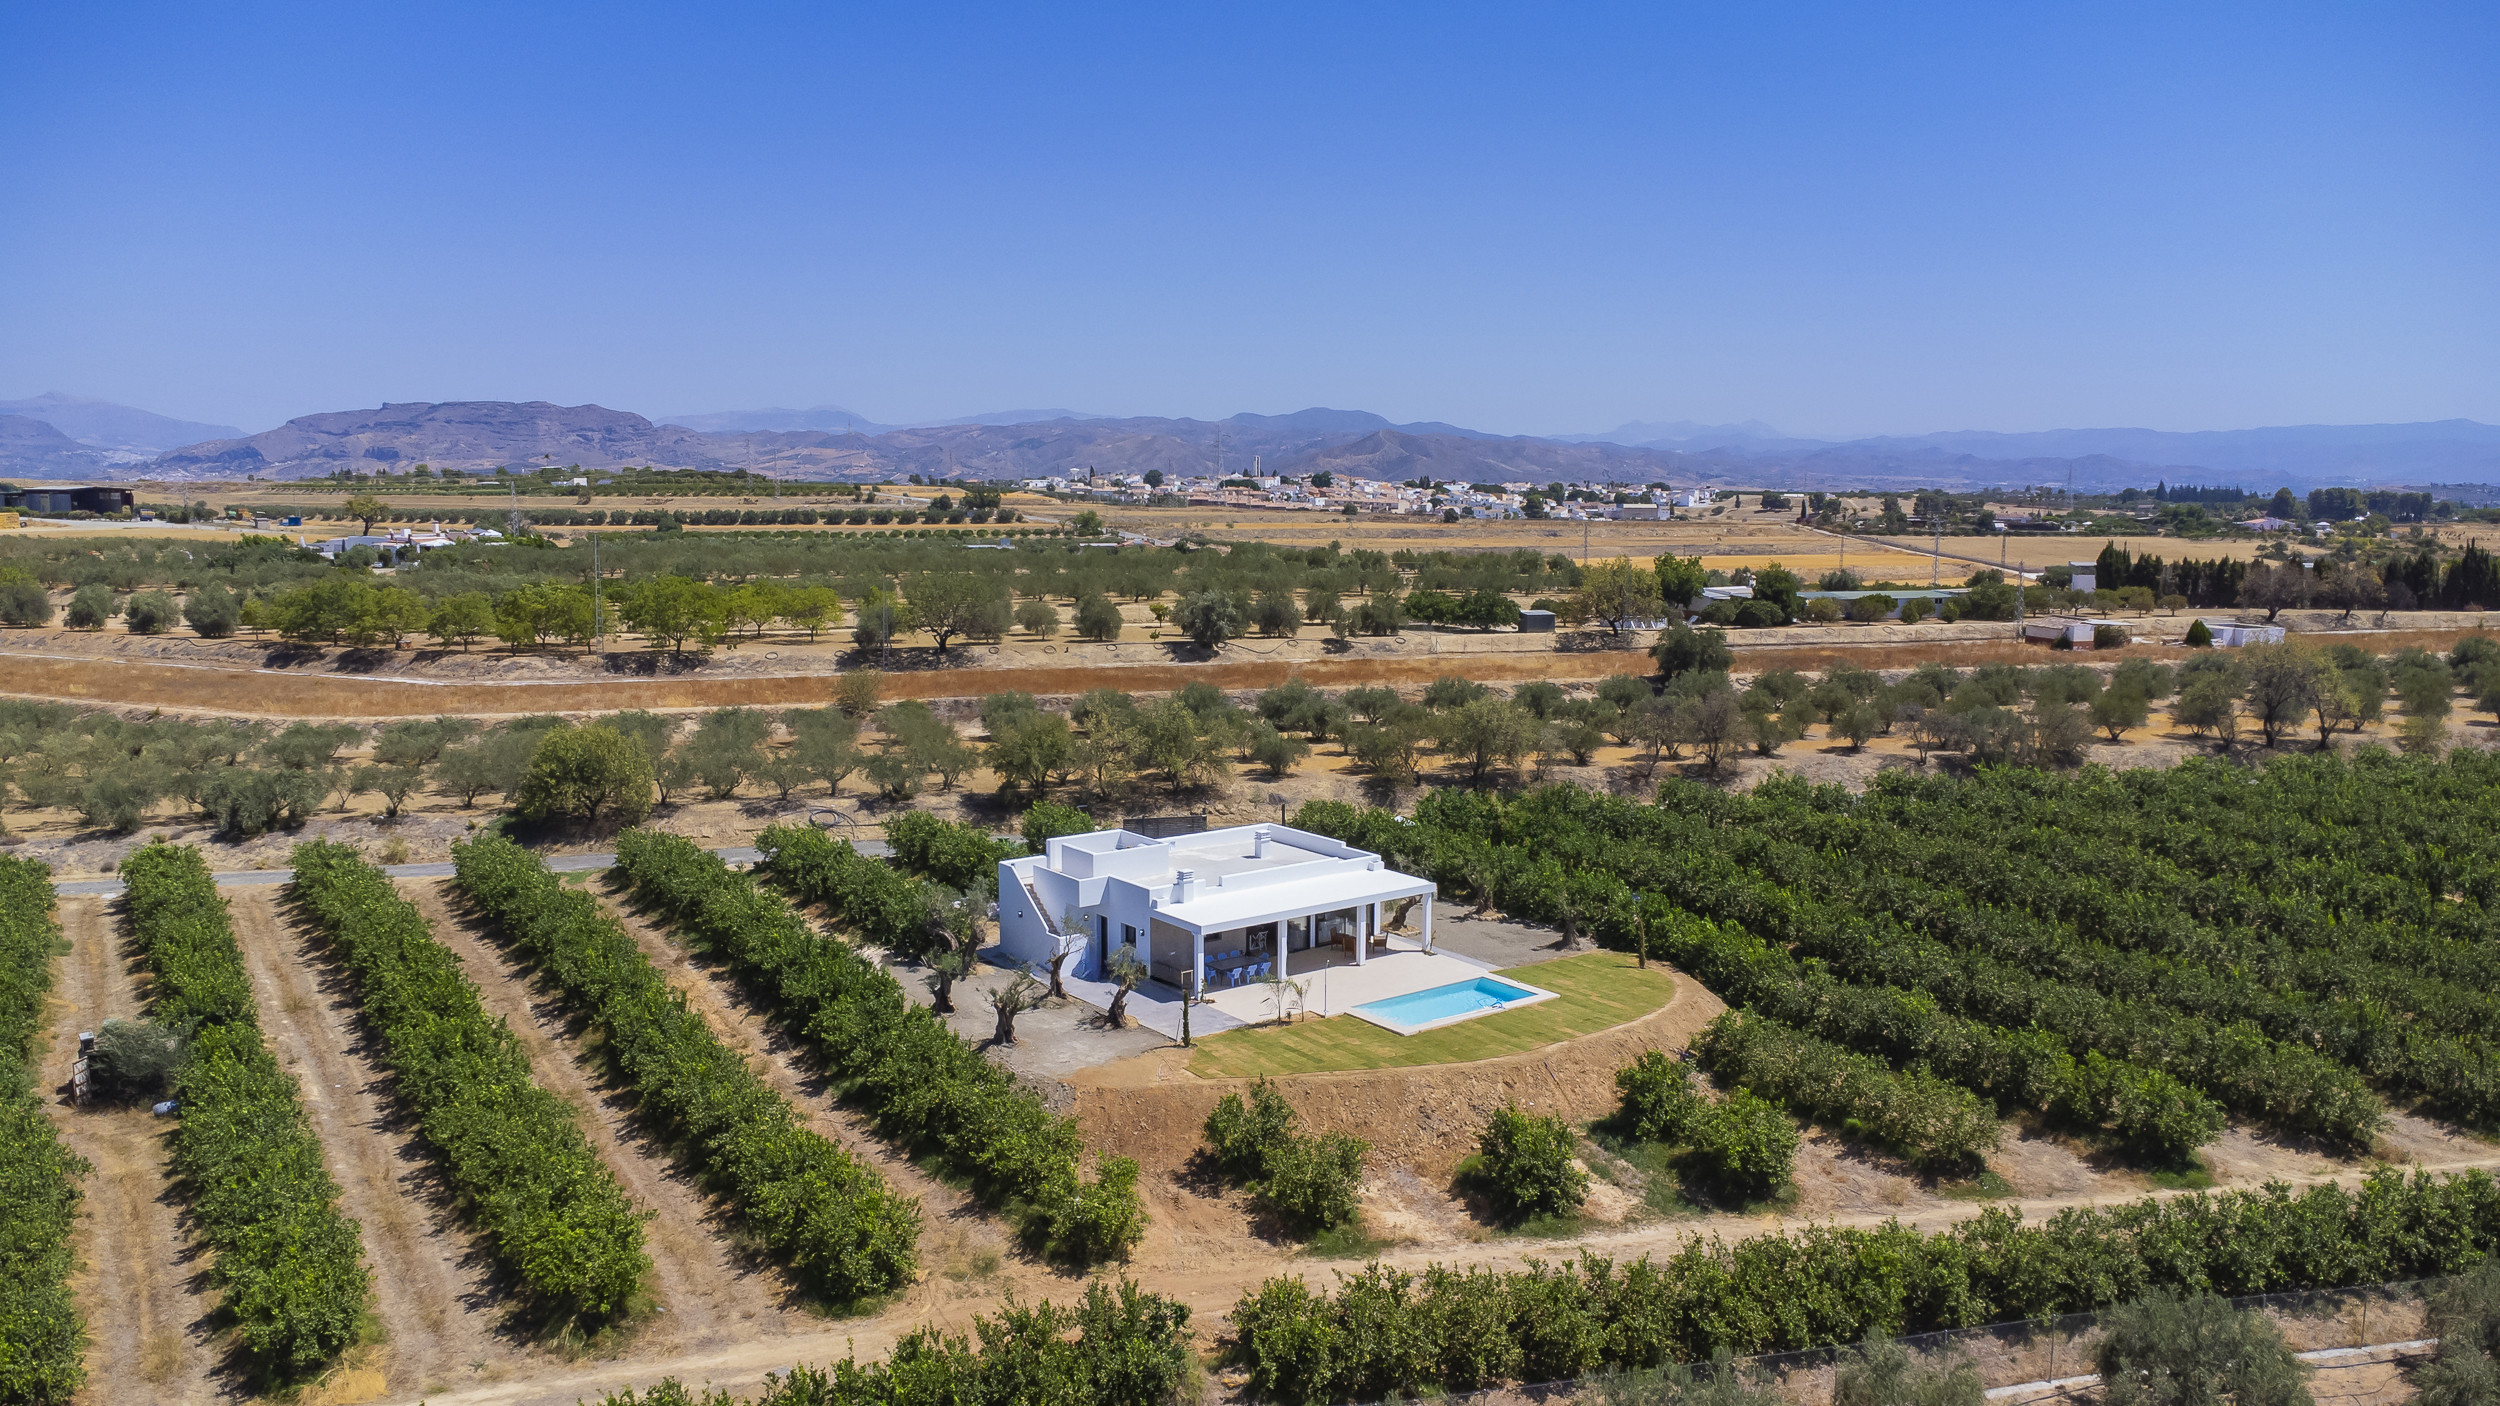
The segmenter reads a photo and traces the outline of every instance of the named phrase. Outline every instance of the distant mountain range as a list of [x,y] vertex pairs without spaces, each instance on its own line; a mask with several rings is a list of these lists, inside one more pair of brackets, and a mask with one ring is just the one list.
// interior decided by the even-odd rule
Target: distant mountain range
[[653,421],[633,412],[536,402],[408,403],[306,416],[253,436],[100,402],[53,395],[0,404],[0,477],[207,479],[318,477],[344,468],[404,470],[420,462],[468,471],[537,464],[751,470],[780,477],[865,480],[922,476],[1039,477],[1088,468],[1108,474],[1162,469],[1167,475],[1334,472],[1389,479],[1670,482],[1789,488],[1911,488],[2073,483],[2085,491],[2149,485],[2157,479],[2245,486],[2500,484],[2500,427],[2465,420],[2389,425],[2288,427],[2187,433],[2126,429],[1945,433],[1832,441],[1788,436],[1767,425],[1634,421],[1604,435],[1500,436],[1440,422],[1398,424],[1371,412],[1314,408],[1286,415],[1239,414],[1220,420],[1104,416],[1064,410],[1004,411],[919,427],[879,424],[837,407],[716,412]]
[[0,472],[43,477],[83,477],[107,475],[118,466],[145,462],[163,452],[204,440],[242,435],[236,427],[182,420],[107,402],[51,392],[22,400],[0,401]]

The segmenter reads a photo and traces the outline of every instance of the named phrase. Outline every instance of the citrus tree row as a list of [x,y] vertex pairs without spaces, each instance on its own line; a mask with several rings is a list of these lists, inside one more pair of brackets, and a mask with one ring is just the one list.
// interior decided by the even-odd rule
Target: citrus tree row
[[[1748,934],[1654,903],[1642,917],[1648,949],[1688,971],[1735,1004],[1848,1050],[1873,1051],[1906,1068],[1925,1071],[1988,1099],[2002,1109],[2024,1108],[2102,1137],[2119,1151],[2154,1165],[2174,1166],[2220,1134],[2226,1122],[2222,1110],[2202,1094],[2159,1070],[2089,1052],[2079,1061],[2056,1035],[2034,1028],[2011,1029],[1948,1013],[1928,994],[1888,985],[1848,983]],[[1892,1146],[1914,1161],[1938,1164],[1962,1156],[1953,1138],[1895,1134]],[[1835,1104],[1825,1116],[1866,1121],[1865,1111],[1853,1103]],[[1944,1118],[1929,1125],[1940,1133],[1963,1125]]]
[[222,1290],[220,1306],[251,1356],[273,1375],[301,1376],[329,1361],[356,1339],[370,1290],[358,1225],[338,1209],[339,1187],[326,1171],[295,1080],[267,1050],[224,902],[197,848],[156,843],[135,850],[122,864],[132,934],[153,976],[150,1013],[157,1023],[188,1035],[189,1044],[173,1082],[181,1114],[173,1139],[172,1167],[188,1198],[191,1222],[214,1256],[212,1277]]
[[[847,1082],[887,1134],[937,1155],[990,1201],[1018,1211],[1027,1234],[1064,1258],[1092,1261],[1123,1255],[1144,1232],[1134,1161],[1106,1156],[1089,1183],[1079,1169],[1082,1150],[1073,1119],[1051,1116],[1036,1095],[906,995],[894,975],[845,943],[820,937],[787,903],[683,838],[637,829],[618,840],[618,866],[640,898],[668,916],[689,941],[720,953],[773,1001],[783,1019],[806,1038],[829,1069]],[[921,885],[888,870],[873,879],[847,843],[829,841],[812,829],[774,826],[756,837],[770,875],[796,895],[820,900],[847,921],[858,899],[875,904],[862,935],[877,942],[878,930],[926,914],[927,903],[906,901]]]
[[[1662,807],[1690,818],[1661,822],[1687,838],[1704,829],[1715,837],[1726,862],[1865,912],[1890,914],[1914,929],[1963,950],[1981,951],[2030,971],[2226,1023],[2246,1022],[2285,1047],[2318,1051],[2453,1118],[2479,1126],[2500,1126],[2500,1057],[2487,1047],[2487,1034],[2500,1024],[2500,1004],[2484,989],[2426,974],[2412,963],[2427,955],[2331,924],[2308,941],[2246,925],[2219,929],[2135,889],[2134,876],[2161,863],[2120,842],[2067,837],[2061,820],[2091,804],[2089,786],[2052,790],[2024,816],[2003,814],[1982,794],[1965,810],[1943,801],[1906,816],[1844,803],[1787,780],[1732,801],[1673,792]],[[1985,831],[1942,838],[1948,816],[1969,827],[1973,812],[1994,822]],[[1670,838],[1644,816],[1644,838],[1665,843]],[[2029,835],[2034,853],[2006,837]]]
[[1007,1303],[995,1318],[975,1313],[970,1336],[919,1327],[903,1337],[884,1361],[844,1360],[826,1368],[798,1365],[785,1374],[770,1374],[757,1397],[741,1399],[716,1388],[692,1389],[671,1377],[646,1390],[608,1394],[596,1406],[892,1406],[896,1403],[958,1403],[969,1406],[1160,1406],[1183,1397],[1193,1360],[1188,1306],[1122,1280],[1116,1288],[1095,1279],[1077,1305]]
[[2500,1247],[2500,1185],[2481,1170],[2446,1179],[2382,1170],[2353,1190],[2329,1183],[2296,1193],[2284,1187],[2069,1209],[2038,1225],[1997,1207],[1932,1235],[1892,1222],[1877,1228],[1821,1226],[1738,1241],[1690,1240],[1670,1258],[1621,1264],[1586,1254],[1576,1263],[1507,1272],[1432,1267],[1418,1274],[1373,1263],[1326,1294],[1296,1276],[1271,1278],[1236,1303],[1232,1349],[1260,1400],[1287,1403],[1374,1401],[1434,1391],[1467,1392],[1506,1381],[1559,1382],[1597,1371],[1853,1344],[1875,1337],[2043,1318],[2124,1303],[2157,1289],[2230,1296],[2370,1284],[2463,1272]]
[[316,839],[293,848],[288,893],[340,952],[381,1055],[465,1211],[493,1245],[495,1256],[546,1312],[604,1318],[624,1311],[652,1263],[643,1248],[643,1223],[651,1214],[636,1207],[592,1149],[566,1104],[533,1081],[526,1053],[505,1023],[488,1015],[456,955],[433,938],[425,917],[350,846]]
[[60,943],[49,867],[37,861],[0,857],[0,1402],[67,1402],[83,1382],[84,1327],[66,1283],[75,1262],[69,1242],[86,1165],[61,1143],[36,1094],[31,1056]]
[[607,1054],[649,1118],[685,1147],[711,1183],[736,1204],[750,1230],[816,1292],[837,1303],[873,1296],[909,1283],[915,1273],[919,1207],[824,1137],[804,1128],[789,1101],[766,1084],[665,981],[627,932],[587,894],[567,887],[533,855],[497,834],[453,845],[459,889],[562,990],[568,1003],[597,1027]]
[[[1394,837],[1434,872],[1526,916],[1590,921],[1619,947],[1632,939],[1634,894],[1649,894],[1821,960],[1845,980],[1925,991],[1949,1011],[2010,1029],[2035,1027],[2055,1033],[2078,1059],[2095,1052],[2156,1068],[2255,1122],[2352,1146],[2366,1146],[2385,1114],[2362,1074],[2304,1044],[2271,1038],[2258,1025],[2178,1009],[2141,990],[2103,991],[2088,980],[2045,974],[1998,956],[1988,943],[1935,937],[1939,925],[1962,937],[1984,930],[2018,951],[2033,941],[2032,920],[1993,909],[1981,922],[1962,922],[1973,911],[1940,889],[1926,908],[1896,910],[1847,895],[1827,856],[1790,844],[1762,864],[1745,863],[1746,832],[1683,810],[1685,786],[1670,785],[1663,805],[1644,805],[1568,787],[1547,787],[1507,801],[1449,792],[1426,797],[1412,827],[1331,812],[1316,818]],[[2090,976],[2089,953],[2072,953],[2080,977]]]
[[[1753,914],[1751,879],[1733,874],[1715,888],[1692,884],[1666,891],[1689,912],[1654,897],[1644,904],[1606,860],[1655,880],[1654,858],[1629,845],[1572,845],[1572,864],[1428,823],[1415,824],[1337,804],[1318,802],[1299,813],[1297,824],[1371,847],[1389,845],[1400,860],[1447,882],[1492,894],[1511,914],[1582,925],[1611,946],[1632,947],[1647,933],[1655,948],[1733,1003],[1750,1006],[1826,1040],[1873,1050],[1904,1067],[1922,1067],[2006,1108],[2028,1108],[2100,1130],[2133,1156],[2173,1164],[2221,1131],[2220,1104],[2268,1111],[2260,1099],[2221,1099],[2198,1078],[2237,1050],[2217,1051],[2199,1023],[2151,1016],[2089,991],[2042,980],[1987,959],[1910,939],[1781,947],[1754,936],[1736,915]],[[1895,1148],[1915,1160],[1930,1161],[1943,1149],[1914,1141]],[[1870,1122],[1864,1112],[1826,1108],[1821,1115]],[[1685,854],[1661,862],[1703,865],[1710,856]],[[1789,890],[1771,889],[1780,903],[1798,902]]]

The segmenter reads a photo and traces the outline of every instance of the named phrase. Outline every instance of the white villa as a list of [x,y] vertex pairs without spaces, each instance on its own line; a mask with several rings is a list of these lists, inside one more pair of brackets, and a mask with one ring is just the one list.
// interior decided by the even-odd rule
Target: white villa
[[[1112,952],[1125,946],[1147,963],[1156,983],[1202,993],[1218,1008],[1250,1020],[1253,990],[1273,977],[1303,980],[1332,968],[1371,968],[1342,974],[1345,997],[1369,999],[1473,975],[1477,968],[1433,951],[1432,938],[1433,881],[1387,869],[1380,856],[1320,835],[1278,824],[1257,824],[1158,839],[1119,829],[1051,839],[1045,853],[1000,861],[998,919],[1002,954],[1019,963],[1045,968],[1063,953],[1072,953],[1068,976],[1100,981]],[[1388,930],[1393,907],[1408,899],[1419,920],[1394,938]]]

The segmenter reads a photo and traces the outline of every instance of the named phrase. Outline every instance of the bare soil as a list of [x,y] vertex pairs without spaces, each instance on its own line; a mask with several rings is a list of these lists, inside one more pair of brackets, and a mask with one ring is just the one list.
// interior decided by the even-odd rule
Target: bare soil
[[98,1030],[106,1019],[141,1017],[144,978],[125,954],[118,920],[102,898],[65,898],[58,912],[70,949],[59,965],[48,1044],[40,1059],[41,1080],[66,1143],[91,1164],[75,1241],[80,1267],[71,1284],[90,1331],[84,1400],[209,1403],[239,1392],[243,1378],[228,1365],[214,1320],[217,1296],[207,1280],[208,1256],[190,1239],[168,1172],[170,1120],[154,1118],[145,1107],[73,1106],[68,1092],[79,1032]]
[[791,1102],[803,1125],[831,1140],[884,1178],[899,1194],[919,1199],[923,1217],[922,1282],[904,1295],[907,1302],[925,1302],[946,1284],[997,1275],[1012,1267],[1037,1283],[1055,1277],[1019,1252],[1008,1229],[964,1191],[928,1174],[907,1154],[878,1135],[865,1117],[836,1103],[829,1082],[788,1032],[749,1001],[729,973],[687,952],[657,926],[610,896],[598,895],[602,907],[616,916],[672,987],[684,993],[689,1008],[701,1014],[715,1037],[742,1055],[767,1083]]
[[434,935],[459,957],[492,1015],[504,1021],[526,1049],[534,1078],[575,1110],[596,1152],[638,1206],[654,1214],[644,1229],[654,1271],[648,1283],[655,1310],[634,1325],[632,1352],[671,1355],[704,1350],[763,1333],[790,1331],[811,1321],[797,1292],[769,1261],[737,1251],[734,1217],[700,1182],[699,1173],[675,1156],[637,1114],[633,1092],[616,1081],[581,1022],[571,1019],[561,996],[512,953],[484,934],[481,923],[466,912],[449,880],[401,880],[397,887],[425,914]]
[[351,984],[321,941],[283,912],[274,887],[225,891],[264,1031],[281,1064],[299,1079],[312,1127],[323,1145],[326,1164],[343,1189],[342,1209],[362,1226],[381,1338],[367,1363],[394,1392],[432,1394],[560,1359],[531,1347],[526,1326],[515,1321],[486,1247],[454,1207],[436,1162],[368,1047]]

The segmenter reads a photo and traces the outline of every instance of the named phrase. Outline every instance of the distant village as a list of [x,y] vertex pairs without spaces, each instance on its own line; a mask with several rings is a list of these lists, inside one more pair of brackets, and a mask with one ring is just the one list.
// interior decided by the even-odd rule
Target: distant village
[[1072,475],[1025,478],[1020,485],[1029,490],[1127,503],[1184,502],[1191,507],[1287,509],[1345,513],[1375,513],[1486,519],[1651,520],[1666,518],[1676,509],[1707,508],[1717,501],[1716,491],[1707,487],[1673,490],[1664,485],[1628,489],[1621,484],[1516,482],[1461,484],[1419,479],[1397,483],[1321,471],[1298,478],[1271,475],[1166,477],[1159,469],[1138,473],[1095,473],[1081,470]]

